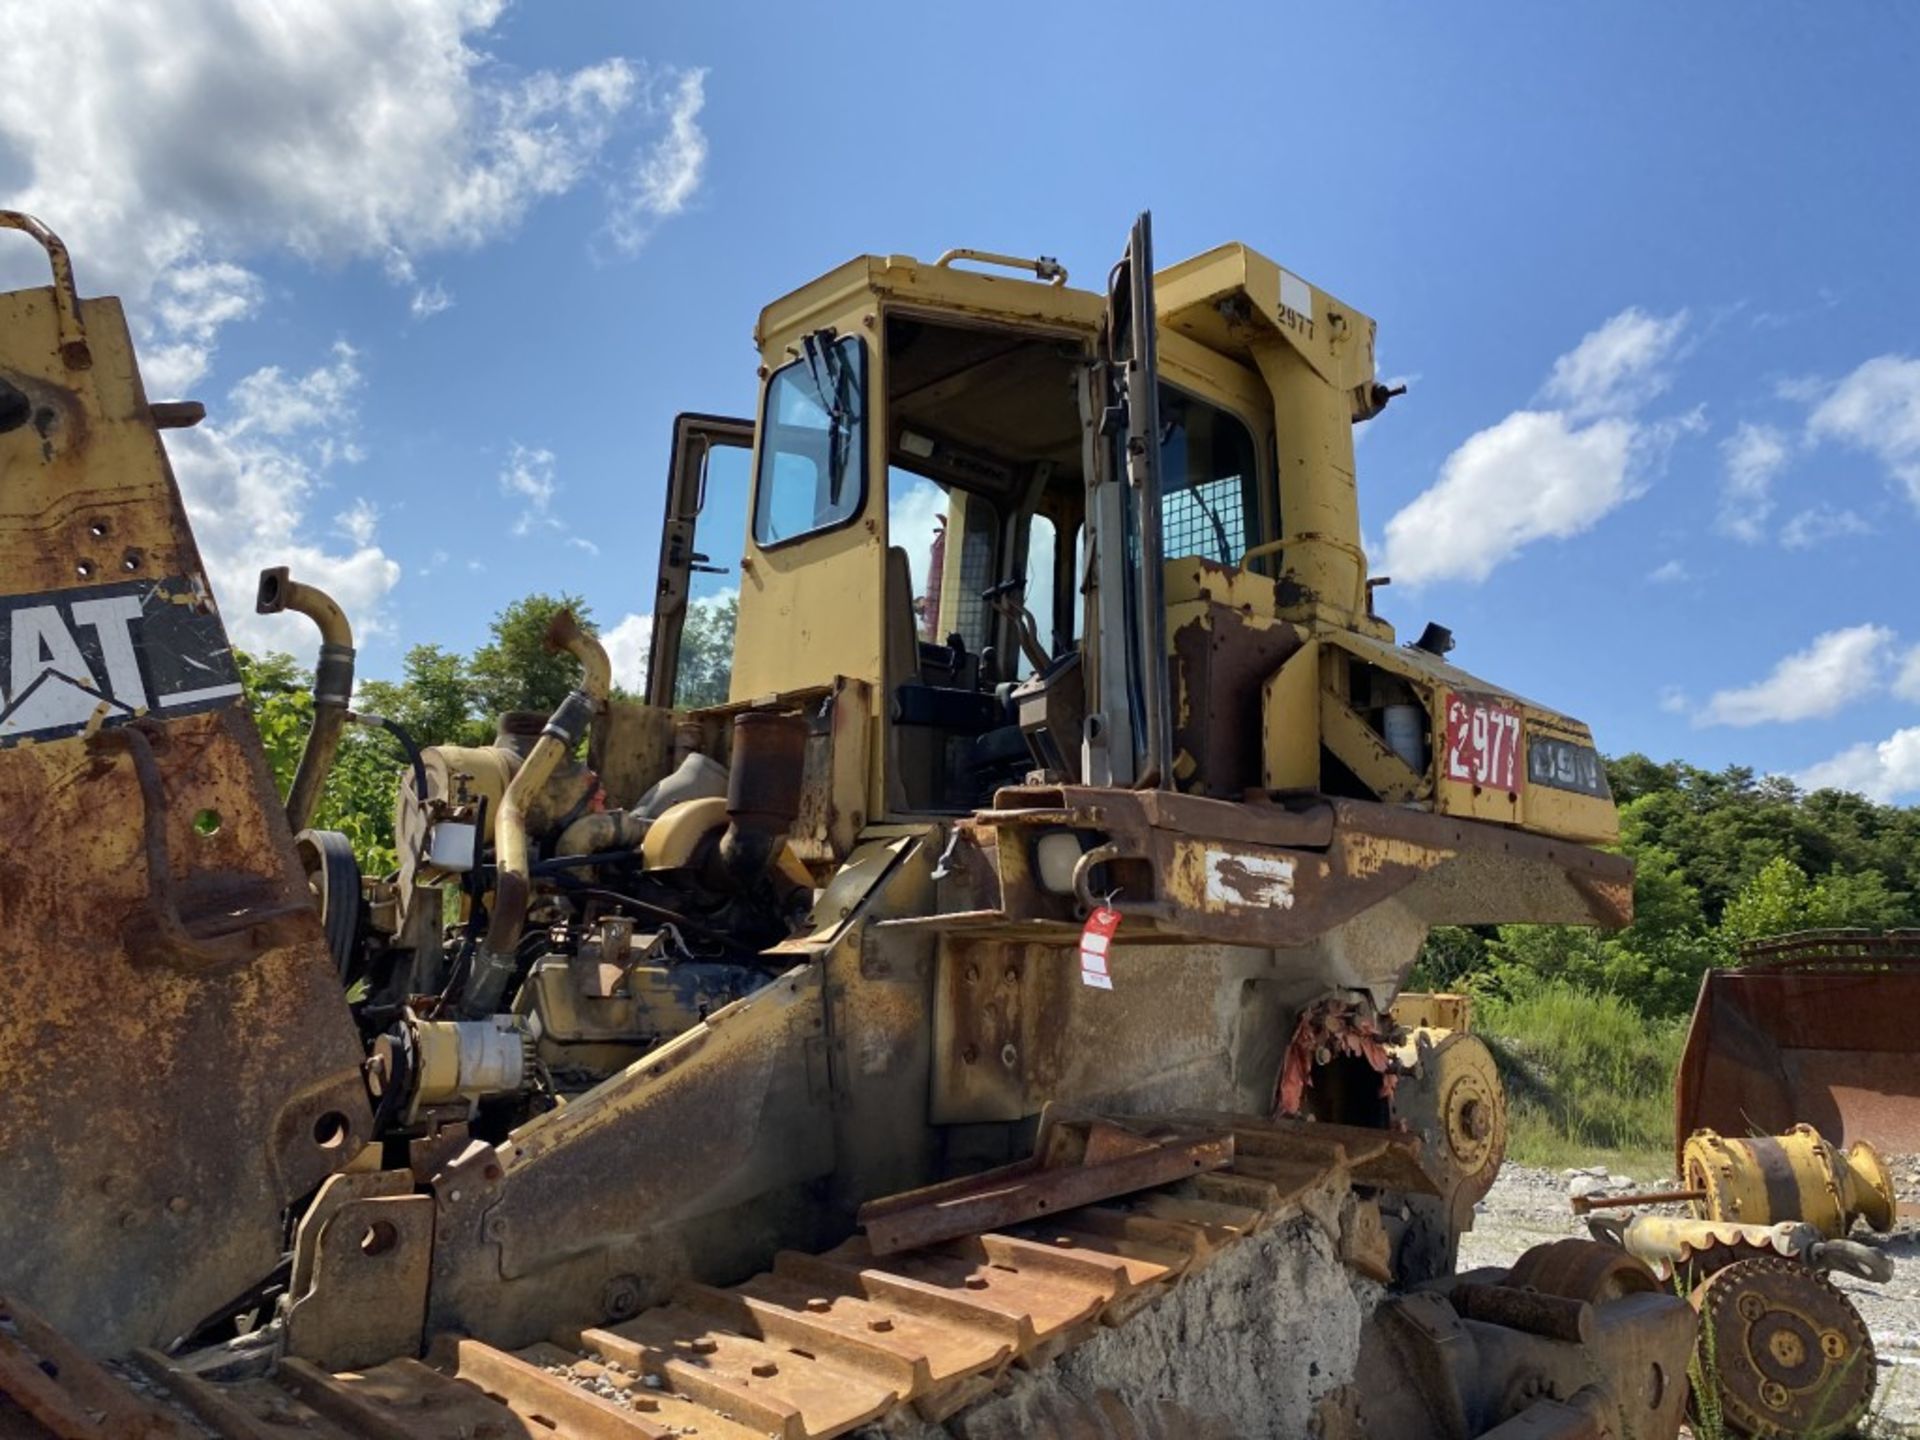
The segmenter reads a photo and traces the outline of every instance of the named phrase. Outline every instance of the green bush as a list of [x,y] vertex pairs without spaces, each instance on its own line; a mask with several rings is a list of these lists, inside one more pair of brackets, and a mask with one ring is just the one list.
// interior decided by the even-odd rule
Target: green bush
[[1509,1158],[1519,1163],[1556,1167],[1605,1163],[1647,1181],[1672,1173],[1672,1084],[1685,1027],[1679,1019],[1649,1019],[1617,995],[1596,993],[1557,979],[1539,981],[1508,994],[1482,993],[1476,1001],[1475,1028],[1495,1055],[1509,1099]]

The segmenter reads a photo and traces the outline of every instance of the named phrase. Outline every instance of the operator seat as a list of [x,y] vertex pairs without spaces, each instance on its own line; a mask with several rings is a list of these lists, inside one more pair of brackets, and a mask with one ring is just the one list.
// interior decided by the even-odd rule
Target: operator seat
[[885,656],[887,683],[893,687],[916,682],[921,678],[918,617],[915,611],[909,554],[904,547],[890,547],[887,552],[885,578]]

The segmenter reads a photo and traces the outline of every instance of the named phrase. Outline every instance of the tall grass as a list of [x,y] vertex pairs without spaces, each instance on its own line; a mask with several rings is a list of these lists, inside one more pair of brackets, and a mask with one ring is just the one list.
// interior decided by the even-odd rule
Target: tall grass
[[1555,1167],[1604,1164],[1646,1181],[1672,1174],[1673,1077],[1684,1035],[1683,1020],[1650,1020],[1615,995],[1590,993],[1561,981],[1547,981],[1516,994],[1477,997],[1474,1028],[1490,1046],[1500,1069],[1510,1105],[1509,1158],[1519,1163]]

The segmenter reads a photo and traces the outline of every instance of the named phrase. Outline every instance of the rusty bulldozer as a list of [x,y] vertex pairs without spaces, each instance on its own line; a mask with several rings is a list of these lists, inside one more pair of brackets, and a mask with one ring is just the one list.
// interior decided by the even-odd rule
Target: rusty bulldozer
[[[1620,1251],[1579,1241],[1461,1281],[1454,1255],[1505,1150],[1505,1102],[1485,1045],[1395,1001],[1433,924],[1626,921],[1632,893],[1603,769],[1586,727],[1451,666],[1441,626],[1404,645],[1376,613],[1357,527],[1353,430],[1386,406],[1367,316],[1240,244],[1156,272],[1144,216],[1104,294],[1069,287],[1060,265],[976,252],[858,258],[766,307],[757,421],[685,415],[674,428],[646,697],[616,695],[604,649],[564,615],[547,639],[580,661],[578,686],[552,714],[504,716],[490,746],[404,748],[397,873],[364,876],[340,837],[308,828],[342,729],[355,715],[350,617],[284,570],[264,575],[257,604],[311,616],[320,634],[314,730],[286,805],[278,800],[158,430],[199,419],[198,407],[148,401],[118,301],[79,298],[64,249],[36,221],[0,215],[47,250],[53,284],[0,296],[0,1012],[0,1385],[13,1419],[55,1435],[608,1436],[1063,1435],[1674,1436],[1695,1315]],[[686,705],[685,626],[720,582],[739,592],[726,698]]]

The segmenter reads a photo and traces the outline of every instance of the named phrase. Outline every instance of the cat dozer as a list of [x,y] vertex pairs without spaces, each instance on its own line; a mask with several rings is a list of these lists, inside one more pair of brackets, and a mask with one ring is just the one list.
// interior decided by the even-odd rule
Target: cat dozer
[[[1620,925],[1632,894],[1603,771],[1586,727],[1450,665],[1443,626],[1403,645],[1373,608],[1354,495],[1354,429],[1385,407],[1368,317],[1240,244],[1155,272],[1145,216],[1103,293],[1072,288],[1058,263],[977,252],[857,258],[762,313],[758,420],[684,415],[674,430],[646,694],[617,694],[599,641],[561,614],[547,640],[580,661],[578,687],[550,714],[504,716],[492,745],[422,748],[389,720],[354,711],[352,618],[298,575],[266,572],[255,605],[309,616],[318,637],[313,733],[285,804],[275,795],[226,632],[159,436],[202,411],[147,399],[118,302],[78,298],[64,249],[37,221],[7,214],[53,261],[53,285],[0,296],[0,1071],[0,1434],[369,1437],[986,1435],[1673,1436],[1696,1322],[1632,1257],[1582,1241],[1462,1279],[1453,1257],[1505,1149],[1505,1104],[1487,1049],[1433,1001],[1394,1007],[1430,925],[1513,921]],[[342,837],[310,827],[349,724],[390,731],[402,765],[396,872],[363,875]],[[710,640],[729,603],[738,607],[721,699]]]

